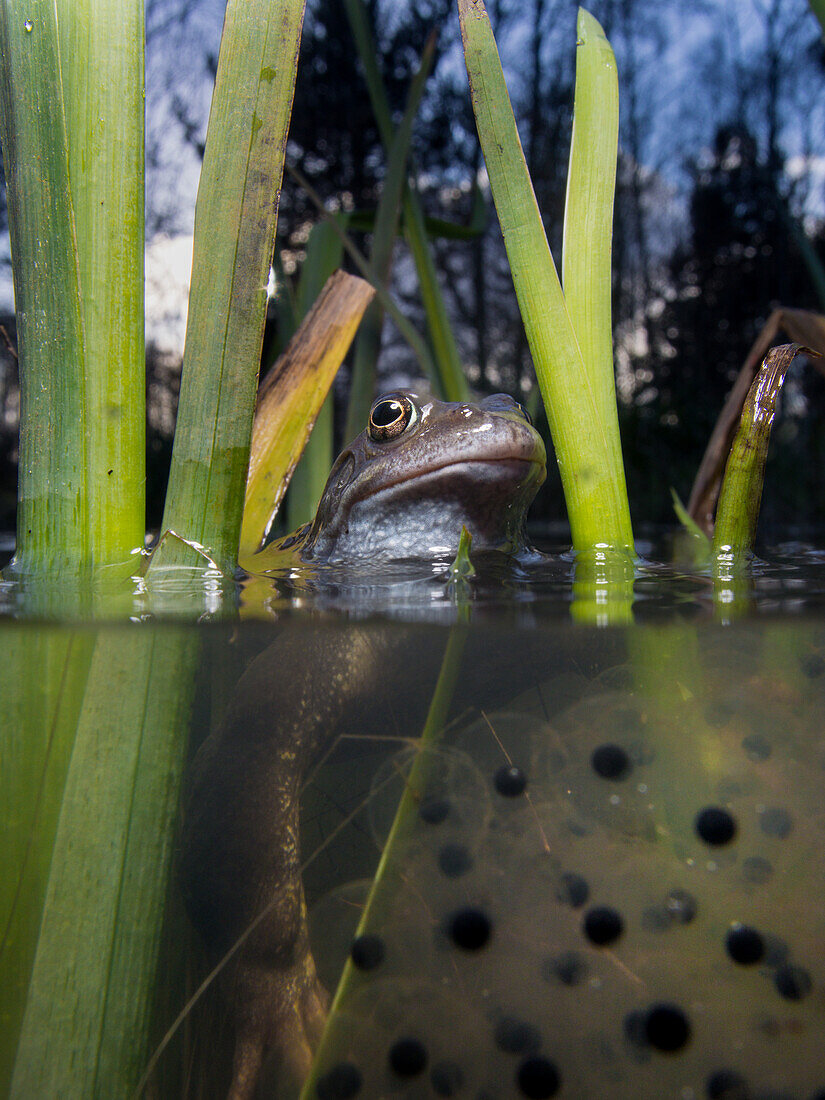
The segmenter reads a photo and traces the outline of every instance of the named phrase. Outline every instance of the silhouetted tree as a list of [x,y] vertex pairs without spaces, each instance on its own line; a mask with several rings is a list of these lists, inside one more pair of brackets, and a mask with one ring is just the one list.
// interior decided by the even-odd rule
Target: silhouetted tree
[[671,259],[669,293],[649,320],[650,345],[644,366],[637,373],[635,428],[648,446],[659,452],[639,473],[660,499],[666,517],[669,506],[669,484],[686,493],[719,411],[748,351],[773,308],[779,304],[818,309],[817,295],[795,239],[785,199],[779,189],[783,167],[760,157],[754,134],[739,124],[720,126],[708,156],[691,164],[690,234]]

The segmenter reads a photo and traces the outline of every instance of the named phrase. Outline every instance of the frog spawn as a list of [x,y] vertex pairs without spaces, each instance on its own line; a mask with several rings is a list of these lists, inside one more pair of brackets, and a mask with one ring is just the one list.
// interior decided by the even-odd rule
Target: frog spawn
[[[732,676],[729,652],[715,670],[709,657],[703,694],[656,682],[637,689],[631,668],[618,668],[575,686],[546,684],[511,707],[446,732],[431,755],[414,813],[396,841],[393,860],[359,936],[351,937],[369,888],[366,882],[341,888],[350,917],[350,972],[347,988],[328,1027],[312,1088],[321,1099],[361,1096],[554,1096],[795,1097],[806,1100],[825,1095],[825,961],[825,868],[822,797],[822,678],[803,671],[791,690]],[[376,772],[370,809],[375,839],[384,844],[398,790],[388,790],[388,775],[408,773],[415,750],[408,749]],[[334,896],[319,903],[315,916],[316,957],[322,970]]]

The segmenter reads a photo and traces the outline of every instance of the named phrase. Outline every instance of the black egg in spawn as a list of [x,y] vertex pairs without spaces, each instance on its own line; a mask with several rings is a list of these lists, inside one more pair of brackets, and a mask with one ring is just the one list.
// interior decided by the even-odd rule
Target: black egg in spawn
[[585,980],[588,970],[587,965],[583,958],[575,952],[569,950],[543,962],[541,970],[542,976],[546,981],[558,981],[567,986],[575,986],[580,984]]
[[706,1093],[709,1100],[750,1100],[751,1093],[746,1080],[740,1073],[727,1069],[721,1069],[711,1074],[708,1078],[706,1084]]
[[427,1056],[426,1049],[418,1039],[405,1037],[396,1041],[390,1049],[389,1054],[389,1064],[394,1073],[400,1077],[409,1078],[417,1076],[425,1069],[427,1062]]
[[645,1012],[641,1010],[635,1010],[628,1013],[625,1017],[623,1023],[623,1029],[626,1040],[637,1048],[646,1048],[648,1045],[646,1030],[647,1017]]
[[457,878],[467,873],[473,867],[473,860],[471,854],[464,845],[456,843],[449,843],[442,846],[438,854],[438,866],[441,873],[450,878]]
[[359,969],[365,971],[374,969],[382,963],[385,953],[384,941],[379,936],[372,934],[365,934],[356,938],[353,942],[350,953],[353,964]]
[[496,1026],[494,1033],[494,1040],[497,1047],[505,1053],[516,1054],[534,1053],[541,1046],[541,1035],[535,1027],[515,1017],[503,1017]]
[[752,965],[760,961],[765,953],[765,942],[762,936],[756,929],[736,922],[729,930],[726,936],[725,945],[728,954],[733,961],[741,965]]
[[729,843],[736,834],[736,822],[730,813],[725,809],[716,807],[707,807],[698,813],[695,820],[695,829],[699,837],[707,844],[713,846],[720,846]]
[[483,948],[489,940],[492,930],[492,924],[489,917],[481,910],[473,907],[465,907],[452,914],[447,923],[448,934],[455,945],[467,951],[474,951]]
[[768,881],[774,872],[770,861],[763,857],[759,856],[752,856],[744,859],[742,863],[742,875],[746,881],[756,885],[762,884]]
[[574,872],[564,872],[560,877],[559,884],[555,895],[557,900],[574,908],[579,908],[586,903],[589,897],[589,885],[584,877]]
[[558,1091],[561,1084],[561,1078],[558,1070],[554,1063],[548,1059],[539,1056],[535,1056],[527,1059],[521,1064],[517,1072],[516,1079],[519,1090],[522,1095],[532,1100],[544,1100],[555,1095]]
[[786,810],[776,807],[765,809],[759,816],[760,828],[765,835],[779,839],[784,839],[789,836],[793,828],[791,815]]
[[446,799],[438,798],[427,798],[421,804],[419,808],[419,816],[426,824],[436,825],[441,823],[445,820],[449,813],[450,805]]
[[458,1094],[464,1085],[464,1075],[459,1065],[454,1062],[445,1061],[438,1063],[432,1067],[430,1074],[430,1082],[433,1092],[440,1097],[452,1097]]
[[774,983],[777,990],[785,999],[796,1001],[804,999],[810,992],[812,988],[812,983],[809,973],[801,967],[793,965],[783,965],[776,972],[774,976]]
[[605,946],[614,942],[621,936],[623,929],[623,921],[620,914],[613,908],[605,906],[592,907],[585,916],[583,927],[586,936],[594,945]]
[[690,923],[695,918],[697,910],[697,903],[694,897],[687,891],[680,889],[673,889],[667,896],[665,900],[665,906],[672,919],[675,923],[684,924]]
[[673,1053],[683,1048],[690,1038],[690,1025],[684,1012],[676,1005],[663,1003],[652,1006],[647,1012],[645,1022],[645,1032],[647,1040],[652,1047],[664,1053]]
[[494,785],[497,792],[505,797],[517,797],[525,791],[527,784],[527,777],[521,769],[515,766],[502,765],[496,772],[494,778]]
[[625,749],[616,744],[608,743],[595,748],[591,758],[591,764],[597,775],[604,779],[615,780],[623,780],[628,776],[631,770],[631,761]]
[[770,742],[763,736],[759,734],[750,734],[743,738],[741,743],[743,749],[749,758],[755,762],[762,762],[766,760],[770,757],[772,751]]

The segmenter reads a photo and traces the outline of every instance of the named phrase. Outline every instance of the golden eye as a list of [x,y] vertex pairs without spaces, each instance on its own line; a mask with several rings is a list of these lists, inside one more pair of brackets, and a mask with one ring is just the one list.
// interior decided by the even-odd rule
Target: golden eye
[[380,442],[395,438],[402,434],[416,418],[415,406],[403,395],[379,398],[374,404],[370,412],[368,428],[368,434],[373,441]]

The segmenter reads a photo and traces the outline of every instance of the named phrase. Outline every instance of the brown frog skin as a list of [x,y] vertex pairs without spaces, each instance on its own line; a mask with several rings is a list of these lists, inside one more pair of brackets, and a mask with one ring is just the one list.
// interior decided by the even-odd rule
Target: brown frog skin
[[258,565],[277,564],[279,552],[288,550],[306,563],[352,564],[393,559],[453,559],[462,527],[467,526],[475,550],[515,551],[523,544],[525,513],[545,477],[545,447],[521,406],[510,397],[499,393],[475,403],[444,402],[399,389],[377,399],[371,409],[367,429],[340,453],[331,471],[313,521],[258,555]]
[[[238,684],[220,727],[206,740],[195,760],[181,846],[181,882],[189,915],[216,961],[237,947],[222,973],[223,988],[232,1006],[236,1043],[230,1100],[252,1097],[264,1062],[274,1058],[294,1080],[305,1078],[325,1020],[327,995],[318,981],[308,939],[299,839],[300,791],[305,773],[321,752],[346,730],[385,736],[388,728],[412,737],[420,732],[440,664],[445,634],[434,631],[432,644],[422,654],[420,632],[412,635],[398,627],[326,631],[310,626],[286,631],[250,665]],[[525,513],[545,475],[543,442],[513,399],[499,395],[474,405],[443,403],[398,390],[374,403],[368,429],[336,460],[314,522],[276,546],[276,552],[290,550],[305,561],[345,565],[374,558],[432,558],[455,553],[462,524],[473,534],[473,549],[514,551],[522,545]]]

